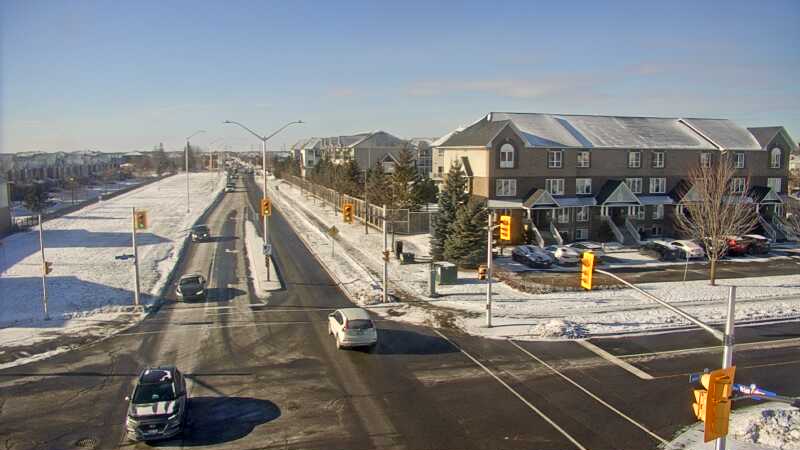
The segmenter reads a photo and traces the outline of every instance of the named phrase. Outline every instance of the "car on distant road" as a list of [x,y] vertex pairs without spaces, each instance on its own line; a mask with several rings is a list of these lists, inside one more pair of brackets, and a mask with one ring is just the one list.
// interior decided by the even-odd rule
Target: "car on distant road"
[[726,236],[727,251],[727,255],[732,256],[742,256],[747,254],[749,250],[750,242],[747,240],[739,236]]
[[755,255],[760,255],[769,254],[771,247],[771,241],[766,237],[761,235],[755,234],[748,234],[741,237],[745,242],[748,246],[748,253]]
[[191,240],[194,242],[201,242],[206,241],[210,239],[210,233],[209,228],[205,225],[196,225],[191,229],[190,234]]
[[337,348],[341,349],[347,347],[364,347],[373,348],[377,345],[378,337],[377,330],[374,323],[368,314],[367,311],[361,308],[343,308],[335,311],[329,315],[328,326],[328,334],[334,337]]
[[570,247],[562,245],[550,245],[543,249],[551,254],[559,265],[577,265],[581,258],[582,252]]
[[128,439],[136,441],[146,441],[170,438],[182,433],[185,428],[188,404],[188,398],[183,374],[174,366],[162,366],[144,369],[138,377],[136,385],[131,395],[125,398],[129,403],[126,419],[126,434]]
[[542,248],[532,245],[521,245],[514,248],[512,252],[512,260],[534,268],[550,268],[555,261],[555,258]]
[[230,193],[235,191],[235,186],[230,184],[227,184],[224,190],[225,193]]
[[680,251],[677,247],[672,246],[665,242],[653,241],[647,241],[642,244],[639,249],[639,253],[643,255],[652,257],[662,261],[673,261],[679,259],[680,255]]
[[207,298],[206,285],[206,281],[202,274],[196,273],[192,273],[181,276],[176,292],[179,299],[186,301],[193,300],[204,300]]
[[581,241],[568,244],[566,245],[576,250],[580,253],[580,257],[583,258],[583,253],[587,251],[591,251],[594,255],[596,264],[605,258],[605,253],[602,244],[596,242],[590,241]]
[[668,243],[680,251],[680,255],[682,259],[705,258],[705,252],[702,247],[695,242],[690,240],[675,240]]

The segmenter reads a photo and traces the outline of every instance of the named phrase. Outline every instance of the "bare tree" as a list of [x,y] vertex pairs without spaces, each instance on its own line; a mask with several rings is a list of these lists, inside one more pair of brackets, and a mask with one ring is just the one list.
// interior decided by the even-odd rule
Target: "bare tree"
[[796,236],[800,236],[800,200],[789,196],[784,206],[786,213],[785,222],[791,232]]
[[676,207],[675,222],[677,229],[689,237],[703,243],[710,263],[709,274],[710,284],[715,286],[717,262],[727,253],[727,236],[736,236],[750,232],[758,223],[755,206],[748,195],[749,187],[749,177],[739,178],[729,158],[724,154],[707,167],[700,166],[692,169],[688,175],[689,186],[683,194],[681,203]]

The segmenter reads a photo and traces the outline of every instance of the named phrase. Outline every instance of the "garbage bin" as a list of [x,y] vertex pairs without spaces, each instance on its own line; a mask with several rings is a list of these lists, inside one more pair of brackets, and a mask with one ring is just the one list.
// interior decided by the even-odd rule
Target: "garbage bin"
[[485,280],[487,277],[487,266],[484,264],[480,264],[477,270],[479,280]]
[[458,276],[457,269],[456,265],[448,262],[438,262],[436,266],[437,281],[439,285],[454,284],[457,282]]
[[414,262],[415,254],[410,252],[402,252],[404,253],[400,253],[400,260],[401,264],[410,264]]
[[401,259],[401,256],[403,252],[403,244],[404,244],[402,240],[396,240],[395,242],[395,246],[394,250],[395,256],[397,259]]

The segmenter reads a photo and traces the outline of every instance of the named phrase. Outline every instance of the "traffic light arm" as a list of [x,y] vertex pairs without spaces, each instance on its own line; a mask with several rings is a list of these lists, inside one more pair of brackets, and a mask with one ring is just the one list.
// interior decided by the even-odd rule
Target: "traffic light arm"
[[688,313],[664,301],[653,295],[630,283],[616,275],[607,271],[594,268],[594,271],[610,277],[633,289],[647,298],[660,304],[666,308],[683,317],[687,320],[697,325],[714,336],[715,338],[724,343],[725,340],[724,333],[711,327]]

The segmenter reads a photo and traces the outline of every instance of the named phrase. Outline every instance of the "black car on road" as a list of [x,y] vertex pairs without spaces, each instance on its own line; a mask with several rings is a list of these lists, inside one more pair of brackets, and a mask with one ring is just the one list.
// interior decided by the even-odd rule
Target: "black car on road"
[[125,398],[129,403],[126,421],[126,432],[128,439],[136,441],[147,441],[174,437],[184,431],[187,416],[188,398],[183,374],[175,366],[161,366],[143,370],[138,377],[136,385],[131,395]]
[[197,273],[185,274],[180,278],[176,292],[179,298],[185,301],[192,300],[206,300],[206,280],[201,274]]
[[197,225],[191,229],[190,234],[191,240],[194,242],[201,242],[206,241],[210,239],[210,233],[209,228],[205,225]]
[[640,254],[658,259],[661,261],[673,261],[679,259],[681,256],[681,251],[676,247],[657,242],[648,241],[642,244],[639,250]]
[[519,245],[512,252],[512,259],[517,262],[521,263],[534,268],[550,268],[555,263],[555,259],[553,256],[543,249],[533,245]]

